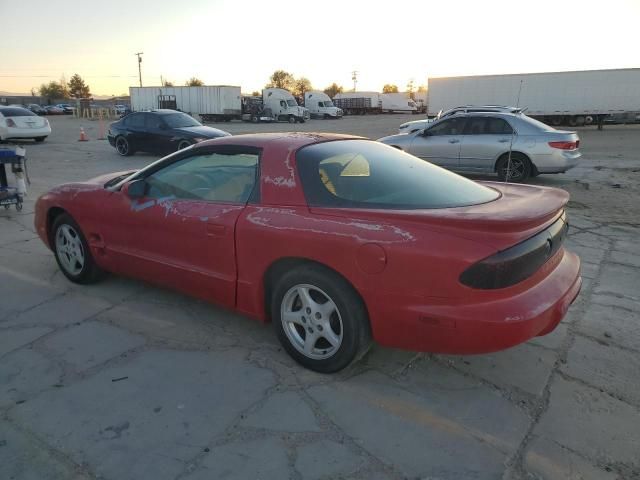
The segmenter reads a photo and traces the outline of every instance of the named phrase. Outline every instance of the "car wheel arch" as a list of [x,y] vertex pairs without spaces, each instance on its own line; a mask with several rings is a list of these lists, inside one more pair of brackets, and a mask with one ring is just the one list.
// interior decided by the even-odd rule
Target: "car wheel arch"
[[49,245],[53,248],[52,228],[57,217],[63,214],[69,214],[66,210],[58,206],[50,207],[47,212],[46,229],[47,234],[47,238],[49,242]]
[[282,275],[290,270],[304,266],[315,266],[331,274],[336,275],[346,282],[350,286],[361,301],[368,315],[368,310],[366,302],[356,286],[343,274],[339,271],[324,263],[305,257],[282,257],[272,262],[265,271],[262,278],[264,309],[265,317],[267,321],[271,321],[271,307],[272,295],[277,282]]
[[[528,155],[523,152],[514,149],[511,153],[512,157],[515,155],[522,156],[528,161],[532,168],[532,171],[537,171],[535,164],[531,160],[531,159]],[[493,171],[496,172],[498,171],[498,165],[502,159],[509,155],[509,151],[500,154],[496,159],[495,158]]]

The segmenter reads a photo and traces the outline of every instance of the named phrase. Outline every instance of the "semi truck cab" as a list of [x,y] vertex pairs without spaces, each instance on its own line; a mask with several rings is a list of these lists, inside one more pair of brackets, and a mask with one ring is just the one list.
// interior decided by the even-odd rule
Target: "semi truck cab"
[[312,118],[341,118],[343,115],[343,110],[335,106],[329,96],[323,92],[316,91],[305,92],[304,101],[305,106],[309,111]]

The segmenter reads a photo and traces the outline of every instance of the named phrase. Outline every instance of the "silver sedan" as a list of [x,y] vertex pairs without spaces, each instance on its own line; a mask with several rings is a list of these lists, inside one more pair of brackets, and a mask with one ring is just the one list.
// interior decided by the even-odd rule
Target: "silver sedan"
[[501,180],[516,182],[523,182],[529,177],[544,173],[562,173],[576,166],[581,156],[579,148],[579,136],[574,132],[557,130],[521,113],[461,113],[438,120],[420,131],[383,137],[378,141],[395,147],[448,169],[463,173],[497,173]]

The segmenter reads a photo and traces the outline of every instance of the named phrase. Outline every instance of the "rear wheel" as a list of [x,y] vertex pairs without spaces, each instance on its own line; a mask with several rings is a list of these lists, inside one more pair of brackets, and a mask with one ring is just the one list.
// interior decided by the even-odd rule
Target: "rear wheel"
[[71,216],[65,213],[58,216],[54,222],[51,230],[55,257],[58,264],[64,275],[70,280],[75,283],[84,284],[93,283],[101,279],[104,275],[104,271],[99,268],[95,263],[86,240],[79,226]]
[[518,153],[512,153],[509,161],[509,153],[502,156],[497,165],[497,172],[501,181],[506,181],[515,183],[519,183],[524,181],[531,176],[532,170],[532,166],[529,160],[525,155]]
[[191,142],[190,142],[187,140],[181,140],[178,144],[177,150],[181,150],[190,146],[191,146]]
[[271,301],[271,314],[274,327],[281,343],[292,358],[305,367],[318,372],[327,373],[335,372],[344,368],[367,352],[371,342],[367,312],[362,301],[351,285],[341,277],[326,269],[315,265],[305,265],[287,272],[276,283]]
[[128,156],[133,155],[134,152],[128,140],[123,136],[118,136],[115,141],[115,147],[119,155],[124,156]]

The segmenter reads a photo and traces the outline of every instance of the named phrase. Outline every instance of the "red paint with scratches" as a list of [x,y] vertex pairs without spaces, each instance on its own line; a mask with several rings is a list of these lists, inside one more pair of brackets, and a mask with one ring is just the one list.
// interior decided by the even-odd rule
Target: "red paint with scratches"
[[485,291],[464,286],[459,281],[460,274],[472,264],[528,238],[552,224],[560,216],[569,197],[565,191],[537,186],[486,183],[502,193],[498,200],[477,206],[428,210],[401,211],[353,209],[308,208],[297,171],[296,150],[313,143],[356,138],[329,134],[292,133],[245,135],[221,138],[199,144],[194,150],[220,145],[238,145],[260,147],[260,203],[244,205],[218,204],[210,201],[133,199],[126,196],[126,186],[116,191],[103,188],[104,183],[118,174],[105,175],[89,181],[58,186],[40,198],[36,205],[35,225],[42,240],[49,246],[48,215],[53,207],[66,211],[77,221],[88,240],[96,262],[107,271],[135,277],[175,289],[267,321],[264,277],[270,266],[283,259],[295,258],[313,261],[329,267],[347,279],[365,301],[374,339],[382,345],[421,351],[457,354],[489,352],[507,348],[553,330],[578,294],[581,284],[579,258],[561,247],[533,276],[511,287]]

